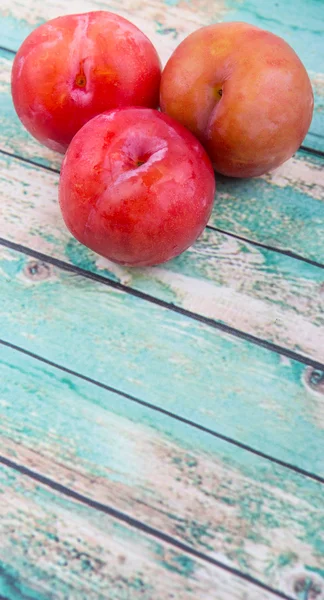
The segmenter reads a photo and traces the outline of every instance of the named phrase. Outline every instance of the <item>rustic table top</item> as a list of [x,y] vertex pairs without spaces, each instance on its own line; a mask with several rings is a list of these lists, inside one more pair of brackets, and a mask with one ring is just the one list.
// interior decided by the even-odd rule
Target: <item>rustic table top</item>
[[[0,277],[1,286],[0,401],[0,597],[9,600],[127,600],[273,600],[277,599],[320,600],[324,598],[323,528],[324,324],[324,69],[323,58],[324,4],[322,0],[149,0],[2,0],[0,26],[1,96],[0,119],[1,204]],[[301,151],[275,172],[254,180],[228,180],[219,176],[215,210],[201,239],[182,256],[161,267],[131,270],[111,264],[75,242],[63,225],[56,200],[60,157],[39,145],[24,130],[14,112],[10,92],[10,71],[15,52],[26,35],[43,21],[61,14],[107,8],[132,20],[150,37],[165,64],[174,47],[198,26],[221,20],[245,20],[281,34],[295,49],[308,69],[315,92],[315,115]]]

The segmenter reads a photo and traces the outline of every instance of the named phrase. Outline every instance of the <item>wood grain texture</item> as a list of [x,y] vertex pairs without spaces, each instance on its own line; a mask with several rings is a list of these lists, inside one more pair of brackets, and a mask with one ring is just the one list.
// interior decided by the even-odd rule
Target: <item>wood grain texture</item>
[[57,190],[58,176],[43,169],[30,166],[15,159],[0,155],[0,191],[4,200],[0,220],[0,228],[8,239],[22,243],[27,246],[127,285],[131,288],[147,293],[183,308],[290,349],[295,350],[324,362],[324,346],[321,342],[324,335],[324,296],[323,292],[324,270],[266,249],[256,247],[207,228],[203,235],[192,248],[177,259],[165,265],[150,269],[129,269],[121,267],[101,258],[82,246],[70,236],[61,218],[57,201]]
[[324,264],[324,242],[323,238],[324,216],[324,159],[299,151],[294,157],[277,169],[262,177],[246,180],[230,179],[218,176],[218,197],[209,223],[219,228],[269,246],[294,253],[302,257]]
[[294,595],[293,583],[307,573],[319,578],[324,541],[321,535],[324,525],[324,514],[321,485],[289,470],[161,414],[39,362],[16,351],[0,346],[0,420],[1,454],[92,499],[115,508],[217,559],[282,591]]
[[[301,256],[324,264],[324,241],[323,237],[324,217],[324,158],[317,157],[304,152],[299,152],[292,159],[270,174],[251,180],[235,180],[217,176],[217,190],[215,207],[210,221],[211,225],[255,241],[277,248],[294,252]],[[10,152],[44,165],[59,169],[62,158],[39,144],[31,138],[19,121],[13,108],[10,91],[10,73],[13,56],[0,50],[0,149]]]
[[218,568],[199,561],[139,531],[117,522],[108,515],[94,510],[55,492],[14,471],[0,466],[0,529],[1,535],[0,558],[0,593],[11,600],[152,600],[178,599],[183,600],[228,600],[229,596],[235,600],[275,600],[275,595],[261,590],[254,585]]
[[[109,391],[8,347],[0,346],[0,453],[94,500],[110,505],[165,533],[300,600],[324,600],[323,567],[323,504],[319,482],[273,462],[277,459],[319,476],[324,474],[323,450],[323,372],[216,330],[207,325],[121,291],[88,280],[17,252],[0,248],[0,335],[10,342],[116,389]],[[57,174],[0,154],[1,236],[161,299],[323,362],[324,276],[320,268],[209,229],[191,250],[165,266],[144,271],[123,269],[101,259],[74,241],[64,228],[57,206]],[[274,600],[275,596],[238,577],[77,502],[7,468],[0,467],[0,596],[12,600],[104,600],[166,600]],[[180,40],[200,25],[219,20],[248,20],[283,36],[297,51],[309,71],[315,91],[316,111],[305,145],[324,151],[323,67],[319,62],[324,15],[317,0],[277,2],[226,0],[163,0],[100,1],[81,0],[44,2],[40,0],[3,0],[0,11],[1,44],[15,50],[34,26],[58,14],[106,7],[131,19],[154,41],[164,63]],[[300,152],[277,171],[252,181],[236,181],[218,177],[218,196],[210,225],[317,262],[324,262],[324,159]],[[57,170],[61,159],[32,140],[14,115],[9,86],[12,53],[0,51],[0,149]],[[232,438],[232,444],[196,428],[197,424]],[[272,457],[271,461],[235,444],[243,443]],[[148,403],[149,407],[116,393],[118,389]],[[172,412],[174,416],[158,412],[157,407]],[[192,421],[192,425],[181,422],[176,415]]]
[[270,455],[317,474],[323,473],[322,440],[323,413],[321,374],[302,364],[255,345],[221,332],[194,320],[128,294],[65,272],[42,263],[37,264],[22,253],[1,249],[1,335],[6,340],[69,368],[138,397],[152,404],[174,412],[195,422],[236,439]]
[[0,27],[1,45],[16,51],[24,38],[38,25],[46,20],[63,14],[104,9],[111,10],[131,20],[148,35],[156,47],[164,64],[180,41],[198,27],[219,21],[238,21],[243,20],[269,30],[285,39],[295,50],[307,68],[313,85],[315,100],[314,117],[305,144],[319,150],[324,150],[324,79],[321,36],[324,30],[324,17],[321,3],[317,0],[289,0],[283,4],[275,1],[253,0],[249,2],[242,2],[238,0],[191,0],[185,3],[178,0],[152,0],[144,3],[139,0],[124,0],[122,7],[117,0],[71,0],[68,6],[61,0],[45,3],[40,0],[27,1],[15,0],[2,0]]

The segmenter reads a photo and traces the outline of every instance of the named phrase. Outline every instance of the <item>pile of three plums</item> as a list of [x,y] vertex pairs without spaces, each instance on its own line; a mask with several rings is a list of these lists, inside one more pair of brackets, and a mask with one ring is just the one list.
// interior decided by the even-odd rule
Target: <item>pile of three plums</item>
[[204,27],[191,34],[177,47],[162,72],[158,55],[148,38],[130,22],[110,12],[98,11],[82,14],[59,17],[40,26],[27,37],[16,55],[12,72],[12,95],[17,114],[28,131],[43,144],[56,151],[66,153],[62,166],[59,193],[61,210],[67,227],[78,240],[96,252],[118,263],[131,266],[155,265],[173,258],[189,247],[202,232],[210,216],[215,194],[215,171],[231,177],[253,177],[277,167],[292,156],[304,139],[311,121],[313,109],[313,93],[306,70],[293,50],[285,41],[271,33],[246,23],[222,23]]

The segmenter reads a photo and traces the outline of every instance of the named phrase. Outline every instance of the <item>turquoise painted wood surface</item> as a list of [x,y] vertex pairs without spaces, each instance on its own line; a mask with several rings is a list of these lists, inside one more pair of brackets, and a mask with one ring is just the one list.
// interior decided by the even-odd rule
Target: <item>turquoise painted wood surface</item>
[[[310,367],[230,335],[218,331],[207,325],[131,295],[44,265],[38,267],[23,254],[1,248],[0,304],[2,319],[1,331],[4,339],[48,359],[214,430],[229,436],[277,458],[322,475],[324,470],[322,447],[323,406],[321,376]],[[39,282],[38,272],[44,273]]]
[[210,556],[214,557],[278,589],[288,592],[292,576],[301,578],[305,573],[320,573],[324,541],[320,538],[324,525],[322,485],[290,470],[162,414],[93,385],[16,351],[0,346],[0,378],[3,382],[0,409],[0,433],[2,441],[2,455],[55,480],[79,493],[124,512]]
[[[324,242],[323,233],[324,211],[324,191],[323,176],[324,158],[304,152],[298,152],[295,157],[271,174],[252,180],[233,180],[218,176],[215,208],[210,221],[210,225],[254,241],[287,251],[293,252],[305,258],[324,264]],[[30,159],[39,164],[44,164],[59,170],[61,157],[45,148],[32,139],[20,123],[13,108],[10,91],[10,72],[13,58],[12,54],[0,50],[0,65],[2,72],[2,84],[0,90],[0,98],[2,109],[0,116],[0,149]]]
[[[181,600],[227,600],[230,596],[234,600],[275,600],[276,596],[215,566],[209,565],[109,516],[70,499],[28,478],[0,465],[0,530],[1,534],[0,557],[0,595],[15,600],[133,600],[162,600],[174,598]],[[295,579],[291,579],[290,587],[296,585]]]
[[[128,288],[141,291],[159,299],[266,340],[324,362],[324,286],[324,270],[291,257],[241,241],[208,228],[192,248],[177,259],[157,268],[147,269],[129,269],[118,266],[95,255],[73,239],[68,232],[61,218],[57,200],[58,175],[0,154],[0,193],[6,198],[0,218],[0,229],[10,241],[18,240],[24,245],[105,277],[109,280],[121,282]],[[323,228],[318,224],[318,233]]]
[[200,0],[191,0],[185,3],[178,0],[152,0],[148,3],[143,3],[136,0],[124,0],[122,7],[117,0],[71,0],[68,7],[62,0],[46,3],[39,0],[23,3],[18,0],[2,0],[0,27],[1,45],[15,51],[33,28],[45,20],[62,14],[99,9],[112,10],[130,19],[149,35],[155,44],[164,64],[179,42],[197,27],[219,21],[232,21],[243,20],[265,28],[282,37],[295,49],[309,72],[313,86],[315,98],[315,115],[305,145],[324,151],[324,118],[323,114],[324,100],[324,73],[322,39],[324,20],[322,3],[318,0],[290,0],[286,2],[255,0],[244,2],[237,0],[215,0],[211,2]]
[[[323,190],[323,69],[321,47],[324,15],[320,2],[213,0],[163,0],[110,2],[81,0],[45,2],[39,0],[1,2],[0,98],[0,232],[17,250],[0,246],[0,336],[21,349],[0,345],[0,597],[6,600],[111,599],[273,600],[283,595],[291,600],[324,600],[323,529],[323,367],[323,303],[324,299]],[[61,159],[32,140],[13,113],[9,84],[13,52],[35,25],[58,14],[103,8],[114,10],[133,20],[154,42],[164,63],[180,40],[197,27],[213,21],[243,19],[269,29],[285,38],[297,51],[309,71],[314,86],[316,107],[313,122],[305,143],[314,153],[301,151],[277,171],[255,180],[241,182],[218,177],[217,203],[208,228],[192,250],[163,267],[143,271],[122,269],[96,256],[72,240],[62,224],[57,205],[57,181]],[[196,318],[205,317],[238,330],[227,334]],[[268,348],[237,338],[243,331],[269,343]],[[63,260],[72,273],[62,270],[55,260]],[[91,274],[104,276],[101,283],[89,280]],[[44,254],[43,258],[28,255],[34,250]],[[279,345],[283,352],[274,353],[272,343]],[[194,313],[178,314],[173,307]],[[59,365],[45,364],[47,358]],[[283,255],[286,250],[298,257]]]

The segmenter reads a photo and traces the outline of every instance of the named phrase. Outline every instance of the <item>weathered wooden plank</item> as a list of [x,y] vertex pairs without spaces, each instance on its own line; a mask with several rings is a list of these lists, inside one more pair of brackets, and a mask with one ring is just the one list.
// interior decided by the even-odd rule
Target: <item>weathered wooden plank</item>
[[155,45],[164,64],[181,40],[198,27],[220,20],[232,21],[243,20],[270,30],[286,39],[300,56],[310,74],[315,96],[315,114],[305,144],[324,151],[324,123],[323,108],[324,104],[323,65],[320,61],[322,54],[321,36],[324,30],[324,19],[321,3],[315,0],[311,0],[307,3],[303,0],[293,0],[280,4],[274,0],[265,3],[264,0],[255,0],[243,3],[238,0],[214,0],[210,2],[193,0],[183,3],[176,0],[152,0],[144,3],[139,0],[126,0],[122,5],[116,0],[99,1],[89,0],[71,0],[68,6],[61,0],[57,0],[48,4],[38,0],[23,2],[19,0],[2,0],[0,31],[2,45],[15,51],[32,29],[44,21],[62,14],[102,9],[112,10],[131,20],[147,34]]
[[[271,174],[252,180],[231,180],[218,176],[216,203],[210,224],[220,228],[265,244],[294,252],[309,259],[324,263],[324,242],[322,233],[324,224],[324,174],[323,169],[324,159],[299,151],[296,156]],[[61,162],[61,156],[52,152],[39,144],[29,136],[20,123],[13,108],[10,91],[10,73],[13,56],[0,50],[0,100],[1,104],[0,121],[0,149],[7,151],[32,160],[37,163],[59,169]]]
[[125,399],[13,350],[0,346],[0,434],[2,455],[101,503],[112,506],[210,556],[214,557],[284,592],[293,594],[292,582],[306,574],[319,572],[321,567],[321,531],[324,526],[324,514],[321,485],[293,472],[162,414]]
[[129,269],[117,266],[97,256],[75,241],[68,232],[60,216],[57,201],[57,175],[38,168],[33,168],[17,160],[0,155],[1,174],[0,179],[0,192],[4,198],[0,226],[7,238],[94,272],[103,274],[109,279],[117,280],[134,289],[149,293],[156,297],[259,337],[324,361],[324,347],[321,341],[324,331],[324,297],[322,293],[324,274],[322,269],[262,248],[258,248],[209,229],[190,250],[177,259],[161,267],[150,269]]
[[324,217],[324,159],[299,151],[292,159],[271,173],[260,178],[241,180],[218,177],[218,192],[217,201],[210,222],[219,228],[278,249],[292,252],[303,257],[324,264],[324,241],[323,237]]
[[36,264],[22,253],[1,249],[1,334],[3,338],[51,360],[156,405],[179,414],[195,422],[234,438],[270,455],[316,473],[323,473],[322,445],[321,380],[320,375],[300,363],[215,329],[192,319],[123,292],[43,264]]
[[216,566],[209,565],[143,533],[117,521],[108,515],[72,500],[8,468],[0,466],[0,528],[1,534],[0,557],[0,593],[11,600],[104,600],[143,600],[175,598],[182,600],[213,600],[246,600],[275,600],[276,596]]

